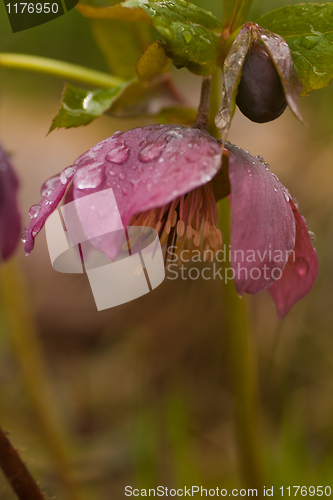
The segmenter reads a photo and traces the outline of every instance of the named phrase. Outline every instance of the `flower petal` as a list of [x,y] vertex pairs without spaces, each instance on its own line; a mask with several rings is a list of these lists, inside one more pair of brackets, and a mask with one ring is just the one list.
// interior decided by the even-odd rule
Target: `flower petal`
[[5,260],[9,258],[14,251],[20,238],[21,230],[21,216],[18,208],[17,199],[17,193],[19,185],[18,179],[9,161],[8,155],[4,152],[0,145],[0,254],[2,259]]
[[226,142],[226,148],[230,151],[229,164],[229,176],[231,187],[231,262],[235,275],[234,279],[237,291],[240,296],[244,293],[255,294],[264,290],[272,284],[280,275],[279,270],[283,269],[295,244],[295,222],[292,210],[289,203],[289,195],[276,176],[270,172],[268,164],[260,157],[253,158],[248,152]]
[[[164,206],[176,198],[210,181],[220,168],[222,151],[218,141],[204,131],[172,125],[154,125],[142,128],[138,128],[122,133],[117,133],[93,147],[75,162],[78,168],[74,178],[74,200],[92,193],[112,188],[124,226],[128,225],[134,215],[156,207]],[[78,206],[78,215],[88,239],[94,231],[93,225],[99,222],[92,222],[85,209]],[[98,247],[107,253],[110,258],[114,258],[114,248],[108,249],[107,238],[103,236],[103,243],[97,242]]]
[[270,286],[268,290],[276,306],[278,317],[282,320],[297,301],[305,297],[314,285],[318,272],[318,261],[316,252],[312,245],[305,221],[299,212],[293,201],[290,198],[289,202],[294,214],[296,225],[296,240],[294,250],[290,255],[287,263],[283,271],[281,278],[277,280]]
[[235,109],[235,104],[238,86],[241,76],[241,71],[248,51],[250,46],[251,38],[251,23],[246,23],[241,29],[237,35],[225,59],[223,67],[222,99],[220,107],[215,119],[215,123],[218,129],[220,129],[222,137],[222,143],[224,143],[227,137],[231,122]]
[[302,91],[302,83],[296,73],[290,49],[286,41],[279,35],[259,26],[258,30],[259,36],[269,52],[272,58],[272,60],[280,76],[288,105],[295,116],[303,123],[303,119],[298,106],[298,101]]
[[27,256],[33,250],[35,238],[43,227],[47,219],[55,210],[62,199],[76,169],[76,166],[70,166],[66,168],[59,174],[46,181],[42,187],[41,192],[43,197],[39,204],[31,207],[29,213],[30,219],[30,223],[25,234],[25,244],[24,248]]

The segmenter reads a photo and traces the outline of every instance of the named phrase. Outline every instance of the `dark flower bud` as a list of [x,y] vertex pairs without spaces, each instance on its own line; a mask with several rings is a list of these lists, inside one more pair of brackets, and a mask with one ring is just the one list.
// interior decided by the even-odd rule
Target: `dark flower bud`
[[223,66],[223,76],[222,99],[219,111],[215,119],[216,126],[220,129],[222,137],[222,143],[225,143],[235,109],[235,102],[243,114],[251,120],[260,123],[271,121],[279,117],[288,105],[295,116],[303,123],[302,117],[297,103],[302,91],[302,83],[297,75],[290,50],[287,43],[281,36],[266,29],[254,23],[248,22],[241,29],[237,35],[225,59]]
[[268,122],[277,118],[282,114],[286,107],[287,103],[280,77],[271,58],[266,48],[258,42],[252,44],[246,56],[242,70],[241,78],[236,99],[236,103],[241,111],[246,117],[255,122],[260,123]]

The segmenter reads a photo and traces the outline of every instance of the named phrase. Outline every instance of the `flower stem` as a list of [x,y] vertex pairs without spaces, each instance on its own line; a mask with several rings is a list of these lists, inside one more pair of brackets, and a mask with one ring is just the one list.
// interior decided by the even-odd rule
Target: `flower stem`
[[[258,492],[258,498],[262,496],[264,474],[261,453],[261,447],[258,430],[257,412],[258,404],[257,397],[256,380],[249,342],[245,303],[243,299],[239,299],[233,282],[229,281],[223,287],[223,292],[225,308],[225,317],[229,356],[229,366],[234,396],[234,407],[236,434],[241,475],[246,486],[250,488],[256,488]],[[226,254],[228,254],[230,239],[230,208],[226,198],[219,203],[219,223],[223,235]],[[224,266],[229,267],[230,263],[226,262]]]
[[90,84],[101,87],[111,88],[124,84],[125,80],[108,74],[81,66],[65,62],[47,58],[22,54],[10,53],[0,53],[0,66],[38,72],[48,74],[67,79],[75,80],[84,83]]
[[219,70],[216,70],[212,76],[211,91],[209,109],[209,118],[208,131],[214,138],[219,138],[219,131],[215,124],[215,117],[219,109],[221,96],[219,74]]
[[11,487],[20,500],[44,500],[44,496],[21,459],[18,453],[13,447],[2,429],[0,427],[0,466],[4,473]]
[[199,105],[197,118],[193,128],[195,128],[207,130],[209,119],[209,114],[210,96],[212,79],[211,75],[203,78],[201,90],[200,102]]
[[0,291],[2,298],[3,308],[6,314],[5,318],[11,334],[11,339],[19,365],[21,369],[25,385],[36,415],[39,426],[53,461],[59,481],[69,500],[78,500],[80,497],[73,482],[70,466],[70,452],[67,437],[58,417],[57,407],[55,403],[53,391],[48,381],[48,375],[38,338],[37,330],[28,300],[28,295],[23,275],[19,271],[15,263],[12,261],[0,266]]

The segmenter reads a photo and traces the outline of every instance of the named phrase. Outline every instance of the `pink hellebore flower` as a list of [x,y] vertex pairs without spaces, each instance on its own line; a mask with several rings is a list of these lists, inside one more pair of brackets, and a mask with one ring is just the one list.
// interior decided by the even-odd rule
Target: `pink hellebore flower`
[[[231,188],[231,260],[236,288],[239,295],[244,293],[255,294],[268,289],[276,305],[279,318],[284,317],[295,303],[309,292],[315,281],[318,269],[317,257],[304,221],[289,194],[261,157],[252,157],[248,152],[228,143],[223,151],[219,142],[203,130],[170,125],[154,125],[122,132],[118,132],[93,147],[81,156],[69,167],[43,185],[41,202],[30,209],[31,221],[25,237],[25,250],[28,255],[33,248],[35,237],[64,195],[69,184],[66,202],[112,187],[124,226],[131,225],[145,225],[157,228],[162,242],[171,245],[177,243],[178,251],[197,248],[215,255],[222,247],[222,237],[217,225],[217,200],[230,194]],[[78,207],[78,216],[88,239],[93,232],[90,210]],[[94,245],[113,259],[115,255],[115,247],[104,237],[94,239]]]
[[9,157],[0,146],[0,260],[7,260],[13,253],[20,239],[21,227],[21,218],[17,203],[17,194],[19,183],[16,175],[9,161]]

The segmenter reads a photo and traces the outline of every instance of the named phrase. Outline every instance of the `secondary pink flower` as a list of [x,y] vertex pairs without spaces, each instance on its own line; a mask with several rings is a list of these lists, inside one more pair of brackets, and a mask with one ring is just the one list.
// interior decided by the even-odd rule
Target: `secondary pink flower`
[[20,239],[21,227],[21,218],[17,202],[17,194],[19,183],[16,175],[10,163],[8,156],[0,146],[0,255],[3,261],[4,260],[8,259],[13,253]]
[[[203,130],[170,125],[155,125],[116,134],[98,144],[77,159],[74,164],[42,186],[43,199],[30,210],[31,221],[26,236],[25,250],[27,254],[33,249],[35,237],[62,198],[68,185],[72,181],[67,197],[68,202],[112,187],[124,226],[131,225],[145,225],[155,227],[166,246],[177,244],[179,252],[184,248],[196,248],[216,254],[222,245],[222,237],[217,225],[217,209],[216,200],[229,194],[231,189],[231,261],[235,276],[235,283],[239,295],[246,293],[255,294],[274,286],[275,293],[270,294],[277,305],[279,317],[283,317],[296,301],[308,293],[314,283],[317,272],[317,259],[304,223],[288,193],[261,158],[254,158],[247,152],[228,143],[223,151],[219,142]],[[78,207],[78,216],[88,239],[94,231],[91,209]],[[117,252],[113,239],[104,236],[94,239],[93,244],[113,259]],[[229,157],[229,181],[227,173],[228,162],[222,162],[222,154]],[[299,266],[300,252],[308,268]]]

